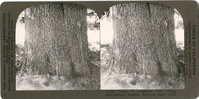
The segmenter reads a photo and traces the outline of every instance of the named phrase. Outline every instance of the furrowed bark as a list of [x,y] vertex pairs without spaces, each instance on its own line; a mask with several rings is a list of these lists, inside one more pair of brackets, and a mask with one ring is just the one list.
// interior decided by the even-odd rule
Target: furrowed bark
[[86,77],[90,75],[90,71],[88,65],[88,61],[87,54],[88,50],[87,29],[87,21],[86,19],[87,9],[85,6],[74,4],[64,4],[59,3],[55,4],[46,4],[34,6],[26,9],[25,12],[25,27],[26,31],[25,42],[25,51],[27,59],[27,65],[23,68],[30,71],[31,70],[30,74],[44,74],[63,75],[76,77],[81,76]]
[[173,77],[178,75],[176,63],[177,58],[176,51],[176,47],[174,31],[174,9],[168,6],[160,4],[150,3],[131,3],[127,4],[121,4],[111,7],[112,13],[114,31],[113,48],[113,56],[111,59],[109,70],[110,72],[114,72],[117,74],[121,74],[126,73],[124,74],[134,73],[156,75],[167,76],[171,76]]

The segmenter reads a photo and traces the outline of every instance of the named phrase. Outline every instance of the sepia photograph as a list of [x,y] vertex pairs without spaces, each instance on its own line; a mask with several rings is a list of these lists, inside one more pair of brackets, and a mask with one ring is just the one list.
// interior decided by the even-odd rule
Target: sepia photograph
[[101,41],[100,45],[101,63],[101,89],[104,90],[127,89],[185,89],[185,82],[184,45],[184,26],[182,17],[180,13],[174,8],[170,6],[162,4],[156,3],[124,3],[122,4],[118,4],[111,7],[105,11],[100,20],[100,29]]
[[31,1],[17,2],[13,1],[9,2],[2,2],[0,11],[1,17],[0,23],[1,37],[1,99],[25,99],[29,98],[33,99],[55,99],[71,98],[78,99],[89,99],[102,98],[106,99],[123,98],[128,99],[147,98],[184,98],[189,99],[198,97],[198,68],[198,33],[198,3],[195,1],[153,1],[47,1],[35,2]]
[[47,4],[34,5],[28,8],[21,12],[17,20],[16,25],[16,37],[15,35],[16,42],[15,47],[16,55],[15,59],[16,73],[16,90],[19,91],[29,90],[33,91],[44,90],[99,90],[100,88],[100,27],[99,19],[95,11],[82,5],[69,3],[51,3]]

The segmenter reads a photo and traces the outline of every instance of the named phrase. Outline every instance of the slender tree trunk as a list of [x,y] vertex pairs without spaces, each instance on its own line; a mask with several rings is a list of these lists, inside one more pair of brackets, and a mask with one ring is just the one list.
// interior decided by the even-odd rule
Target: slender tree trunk
[[57,3],[59,4],[46,4],[34,6],[29,8],[25,10],[25,28],[26,32],[25,41],[26,64],[22,70],[30,71],[30,74],[47,74],[49,73],[55,75],[63,75],[76,77],[81,76],[85,77],[90,75],[90,71],[88,65],[87,50],[88,52],[87,29],[87,21],[86,19],[87,9],[85,6],[73,4],[63,4]]
[[161,4],[143,3],[133,3],[129,4],[120,4],[115,6],[111,8],[112,12],[113,24],[114,31],[113,48],[113,54],[110,65],[109,70],[119,74],[126,73],[124,74],[134,73],[154,75],[166,76],[170,76],[174,77],[178,74],[177,69],[176,62],[177,58],[176,51],[176,47],[174,31],[174,9],[170,7]]

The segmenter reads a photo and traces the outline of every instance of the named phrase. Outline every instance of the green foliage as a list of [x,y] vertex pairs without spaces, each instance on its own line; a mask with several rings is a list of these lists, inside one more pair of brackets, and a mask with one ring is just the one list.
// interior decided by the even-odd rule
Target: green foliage
[[97,15],[97,13],[95,13],[95,11],[91,9],[88,8],[87,11],[87,17],[88,15],[89,19],[93,19],[96,21],[92,22],[89,22],[88,20],[87,27],[92,30],[96,29],[99,30],[100,28],[100,24],[99,19]]
[[20,23],[25,23],[25,18],[23,17],[21,17],[20,21],[19,19]]
[[178,58],[177,62],[177,66],[179,74],[185,75],[184,74],[185,69],[184,58],[184,49],[181,49],[179,46],[177,49],[177,58]]
[[176,24],[176,29],[182,28],[183,30],[184,28],[184,26],[183,21],[178,21],[177,26]]
[[105,48],[106,49],[108,54],[112,54],[112,45],[110,44],[101,44],[101,48]]
[[104,11],[103,15],[107,17],[110,17],[110,9],[108,9]]
[[90,61],[100,61],[100,51],[95,51],[89,50],[88,55]]
[[15,60],[16,72],[18,72],[21,68],[24,62],[24,55],[25,51],[24,53],[24,47],[22,45],[18,44],[15,45],[15,49],[16,53],[15,51],[16,55]]
[[112,45],[110,44],[102,44],[100,45],[101,49],[101,56],[100,54],[101,62],[100,60],[101,64],[100,68],[101,66],[101,73],[108,73],[109,67],[109,63],[111,62],[110,58],[111,60],[112,50]]
[[100,28],[100,22],[95,21],[94,23],[88,23],[87,27],[91,30],[97,29],[98,31]]

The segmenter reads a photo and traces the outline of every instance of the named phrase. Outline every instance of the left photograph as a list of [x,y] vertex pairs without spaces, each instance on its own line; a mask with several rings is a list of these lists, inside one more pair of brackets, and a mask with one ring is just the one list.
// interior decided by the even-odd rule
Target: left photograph
[[22,11],[17,20],[16,25],[16,31],[15,40],[16,44],[15,48],[16,54],[15,60],[16,70],[16,90],[18,91],[31,90],[29,91],[48,90],[100,90],[100,38],[99,34],[100,26],[99,19],[97,15],[93,10],[82,5],[69,3],[51,3],[49,4],[45,4],[32,6]]

